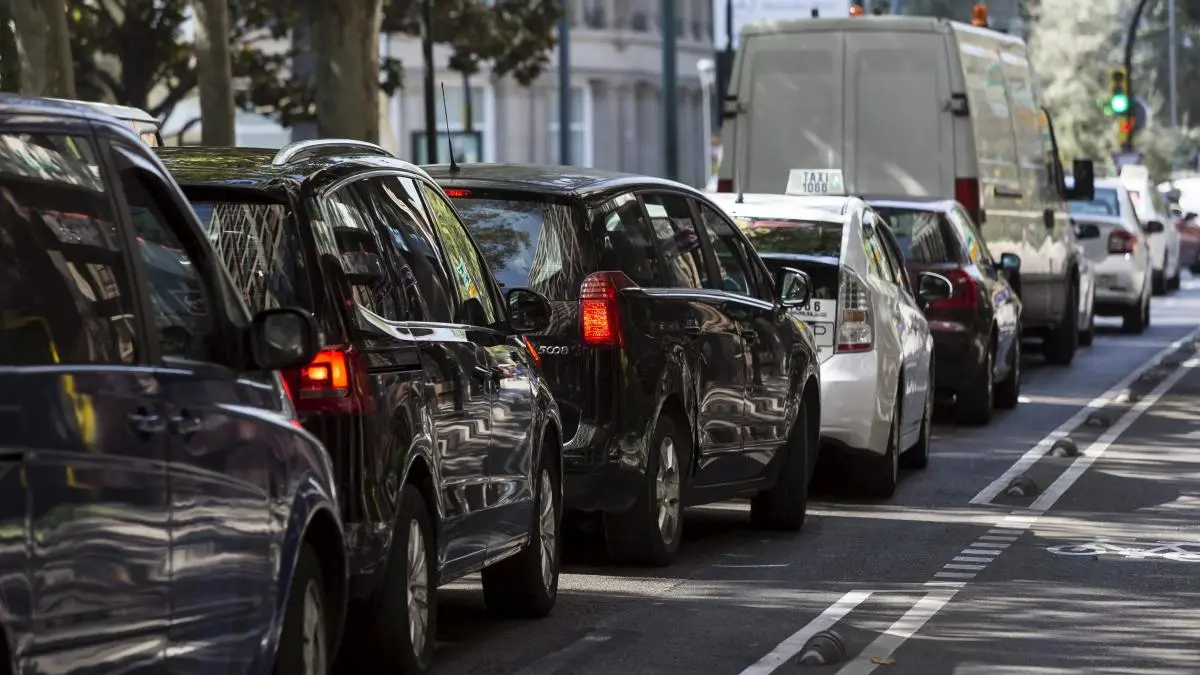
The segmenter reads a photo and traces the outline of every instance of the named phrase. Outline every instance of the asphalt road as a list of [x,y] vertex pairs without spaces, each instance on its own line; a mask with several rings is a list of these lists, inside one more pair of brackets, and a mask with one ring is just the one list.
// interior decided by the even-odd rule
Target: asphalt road
[[[1186,281],[1184,290],[1153,302],[1151,328],[1141,336],[1120,335],[1117,320],[1098,319],[1099,335],[1068,369],[1043,366],[1032,356],[1026,366],[1022,403],[981,429],[939,424],[929,469],[905,475],[894,499],[884,502],[856,501],[829,489],[811,504],[809,519],[800,535],[767,534],[751,529],[745,502],[688,510],[682,560],[668,569],[619,568],[605,561],[591,535],[575,536],[554,614],[540,621],[497,621],[486,615],[477,583],[463,582],[441,590],[438,674],[593,675],[655,673],[753,675],[776,673],[927,675],[983,675],[1071,673],[1200,673],[1200,366],[1200,355],[1189,340],[1200,327],[1200,282]],[[825,666],[800,665],[797,652],[813,633],[832,627],[845,645],[845,659]],[[1024,497],[1004,494],[1010,480],[1024,474],[1034,485]],[[1046,456],[1058,437],[1073,441],[1079,456]]]

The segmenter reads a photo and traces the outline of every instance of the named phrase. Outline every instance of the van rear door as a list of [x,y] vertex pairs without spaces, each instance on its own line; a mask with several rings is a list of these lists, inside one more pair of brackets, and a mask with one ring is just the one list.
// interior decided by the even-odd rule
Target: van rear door
[[888,31],[851,30],[845,33],[844,78],[846,85],[845,134],[842,138],[846,181],[850,193],[926,196],[950,196],[955,194],[954,127],[948,106],[952,91],[947,37],[939,32],[902,30]]

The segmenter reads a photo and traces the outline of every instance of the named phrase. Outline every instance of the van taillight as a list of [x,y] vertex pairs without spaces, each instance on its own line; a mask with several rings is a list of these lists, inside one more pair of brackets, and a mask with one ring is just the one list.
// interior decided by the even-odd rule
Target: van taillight
[[717,186],[716,191],[719,193],[729,193],[733,192],[733,181],[730,179],[723,179],[719,178],[717,181]]
[[622,341],[618,299],[618,294],[622,289],[637,286],[628,276],[619,271],[596,272],[583,280],[580,291],[580,316],[582,340],[585,345],[594,347],[607,346],[621,346]]
[[955,199],[961,204],[977,225],[982,225],[984,221],[984,214],[981,209],[981,201],[979,183],[978,178],[961,178],[955,180]]
[[1109,235],[1108,242],[1108,254],[1131,254],[1135,252],[1137,243],[1136,236],[1125,230],[1121,229],[1116,229]]
[[370,395],[365,369],[357,352],[351,347],[334,347],[323,349],[306,366],[283,373],[286,386],[294,399],[297,410],[302,413],[363,413],[373,410],[373,400]]

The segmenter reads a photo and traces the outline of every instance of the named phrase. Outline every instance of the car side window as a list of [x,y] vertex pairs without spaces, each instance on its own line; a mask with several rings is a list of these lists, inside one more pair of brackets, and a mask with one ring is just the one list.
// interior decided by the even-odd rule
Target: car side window
[[458,305],[455,320],[466,325],[483,326],[493,326],[504,316],[492,294],[488,270],[463,223],[459,219],[453,208],[439,192],[424,181],[420,181],[419,186],[443,247],[446,251],[451,281],[457,287]]
[[714,209],[703,203],[697,203],[701,219],[713,251],[721,277],[721,288],[726,291],[753,297],[761,297],[761,291],[750,256],[754,255],[737,235],[733,225],[716,213]]
[[132,364],[139,358],[141,345],[133,295],[134,284],[123,240],[98,160],[95,143],[89,137],[58,134],[0,132],[0,308],[0,364],[21,365],[91,364]]
[[891,271],[891,279],[895,285],[912,292],[908,282],[908,277],[905,266],[899,247],[892,234],[886,227],[880,227],[878,231],[880,235],[879,243],[883,251],[886,262]]
[[199,260],[192,237],[181,236],[173,229],[186,226],[186,217],[171,198],[169,185],[134,151],[113,147],[121,188],[120,197],[128,207],[137,240],[137,248],[146,271],[154,327],[157,332],[162,356],[200,362],[217,361],[222,345],[212,299],[201,273],[205,261]]
[[664,262],[668,277],[668,286],[676,288],[703,288],[709,285],[707,272],[702,257],[700,240],[695,227],[687,199],[680,196],[662,193],[643,193],[642,200],[651,224],[657,256]]
[[948,213],[948,218],[959,234],[967,252],[968,259],[974,264],[985,266],[993,265],[984,237],[967,213],[957,206]]
[[443,256],[437,245],[430,221],[420,200],[415,181],[407,177],[386,176],[363,180],[364,188],[371,192],[371,202],[377,208],[384,236],[391,244],[389,251],[394,260],[395,278],[405,299],[410,320],[437,323],[452,323],[454,319],[454,292]]
[[344,282],[351,298],[360,306],[387,320],[400,321],[405,318],[398,292],[386,268],[378,233],[372,223],[372,213],[357,184],[353,183],[337,190],[324,199],[323,210],[333,235],[338,257],[340,282]]
[[636,197],[627,193],[612,198],[599,207],[593,215],[593,228],[599,241],[598,270],[619,270],[639,286],[652,287],[660,285],[656,268],[658,258],[650,233],[650,226]]

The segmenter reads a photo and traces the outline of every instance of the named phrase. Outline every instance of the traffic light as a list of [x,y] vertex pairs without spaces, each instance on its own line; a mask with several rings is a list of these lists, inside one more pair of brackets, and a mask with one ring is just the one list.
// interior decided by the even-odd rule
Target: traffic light
[[1118,142],[1121,144],[1125,144],[1129,139],[1135,123],[1131,117],[1123,117],[1119,119],[1118,128]]
[[1129,111],[1130,105],[1130,101],[1128,96],[1127,79],[1127,74],[1124,68],[1115,68],[1110,73],[1110,97],[1108,107],[1114,115],[1124,115]]

